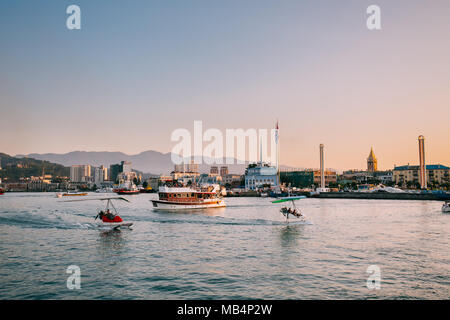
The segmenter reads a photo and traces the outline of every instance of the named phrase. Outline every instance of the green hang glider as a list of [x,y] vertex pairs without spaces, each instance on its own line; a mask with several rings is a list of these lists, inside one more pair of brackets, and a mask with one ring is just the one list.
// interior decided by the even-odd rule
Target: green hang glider
[[305,197],[307,196],[294,196],[292,197],[283,197],[278,199],[274,201],[271,202],[274,203],[281,203],[285,202],[298,200],[303,199],[307,198]]

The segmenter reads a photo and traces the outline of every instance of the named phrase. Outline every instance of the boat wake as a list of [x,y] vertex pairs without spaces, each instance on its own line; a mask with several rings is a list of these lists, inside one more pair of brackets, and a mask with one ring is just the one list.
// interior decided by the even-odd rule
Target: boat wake
[[151,220],[146,219],[146,221],[150,221],[156,223],[171,223],[176,224],[185,223],[189,224],[212,225],[225,225],[248,226],[272,226],[283,225],[281,226],[290,225],[312,225],[312,223],[307,221],[299,220],[298,221],[290,220],[288,223],[284,220],[252,219],[230,218],[226,217],[214,216],[202,216],[204,217],[195,216],[195,218],[188,218],[180,219],[178,216],[173,218],[169,218],[167,216],[163,217],[159,217],[150,219]]
[[[44,212],[40,209],[36,209],[31,211],[4,212],[0,218],[0,226],[14,226],[22,228],[55,229],[99,229],[98,223],[93,220],[94,216],[90,214],[60,210],[56,210]],[[136,224],[142,223],[179,224],[213,225],[256,226],[269,226],[302,225],[312,225],[312,223],[307,221],[291,219],[288,223],[284,220],[275,220],[256,218],[257,219],[247,218],[239,218],[193,214],[186,214],[182,215],[165,212],[160,212],[150,215],[146,212],[138,211],[140,212],[129,212],[126,214],[127,220]]]
[[98,224],[91,222],[91,218],[86,216],[76,214],[61,212],[55,211],[43,213],[35,212],[24,212],[8,213],[3,215],[0,220],[0,225],[13,226],[24,228],[31,228],[64,229],[96,229]]
[[264,207],[269,207],[274,206],[270,203],[266,203],[268,204],[255,204],[253,205],[249,204],[245,204],[237,205],[239,204],[233,205],[227,204],[227,208],[247,208]]

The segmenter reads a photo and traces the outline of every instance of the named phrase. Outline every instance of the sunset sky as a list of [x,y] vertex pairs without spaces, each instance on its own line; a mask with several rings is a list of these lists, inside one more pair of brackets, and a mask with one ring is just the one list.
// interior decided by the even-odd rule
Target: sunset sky
[[[117,1],[85,0],[25,1],[0,1],[0,152],[11,154],[46,153],[64,153],[72,151],[120,151],[133,155],[146,150],[170,152],[175,143],[170,141],[171,132],[179,127],[193,130],[193,120],[202,120],[205,128],[263,128],[272,129],[278,118],[280,126],[282,164],[298,167],[319,167],[319,143],[325,144],[325,166],[337,169],[365,168],[371,146],[378,158],[379,169],[389,169],[395,165],[418,164],[418,135],[425,135],[427,163],[450,164],[450,0],[404,0],[400,1],[362,0],[330,1],[316,0],[217,0]],[[371,3],[381,6],[382,31],[369,31],[366,26],[366,9]],[[81,30],[68,30],[66,9],[72,3],[81,7]]]

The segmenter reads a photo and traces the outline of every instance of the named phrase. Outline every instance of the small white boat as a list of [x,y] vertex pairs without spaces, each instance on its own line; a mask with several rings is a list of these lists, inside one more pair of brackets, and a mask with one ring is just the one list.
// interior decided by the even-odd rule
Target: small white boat
[[68,196],[85,196],[89,194],[86,192],[81,192],[67,191],[66,193],[62,193],[60,192],[56,193],[56,197],[59,198],[65,197]]
[[442,208],[442,212],[449,213],[450,213],[450,201],[446,201],[443,205]]
[[113,190],[113,188],[100,188],[102,189],[98,189],[94,192],[99,193],[111,193],[115,192]]

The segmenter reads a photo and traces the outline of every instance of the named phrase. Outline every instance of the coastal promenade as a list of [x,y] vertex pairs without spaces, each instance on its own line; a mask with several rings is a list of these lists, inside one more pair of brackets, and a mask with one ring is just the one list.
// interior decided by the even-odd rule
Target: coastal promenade
[[323,193],[311,195],[307,195],[307,197],[315,198],[336,199],[374,199],[397,200],[437,200],[439,201],[450,200],[450,193],[439,192],[433,193],[398,193],[376,192],[327,192]]
[[[368,199],[391,200],[432,200],[441,201],[450,200],[450,193],[442,192],[413,193],[399,193],[377,192],[328,192],[316,194],[312,194],[308,192],[302,192],[284,193],[277,195],[272,193],[271,197],[275,198],[278,197],[297,196],[302,195],[311,198],[336,199]],[[231,194],[227,194],[227,197],[261,197],[260,193],[253,191],[247,191],[245,192]]]

